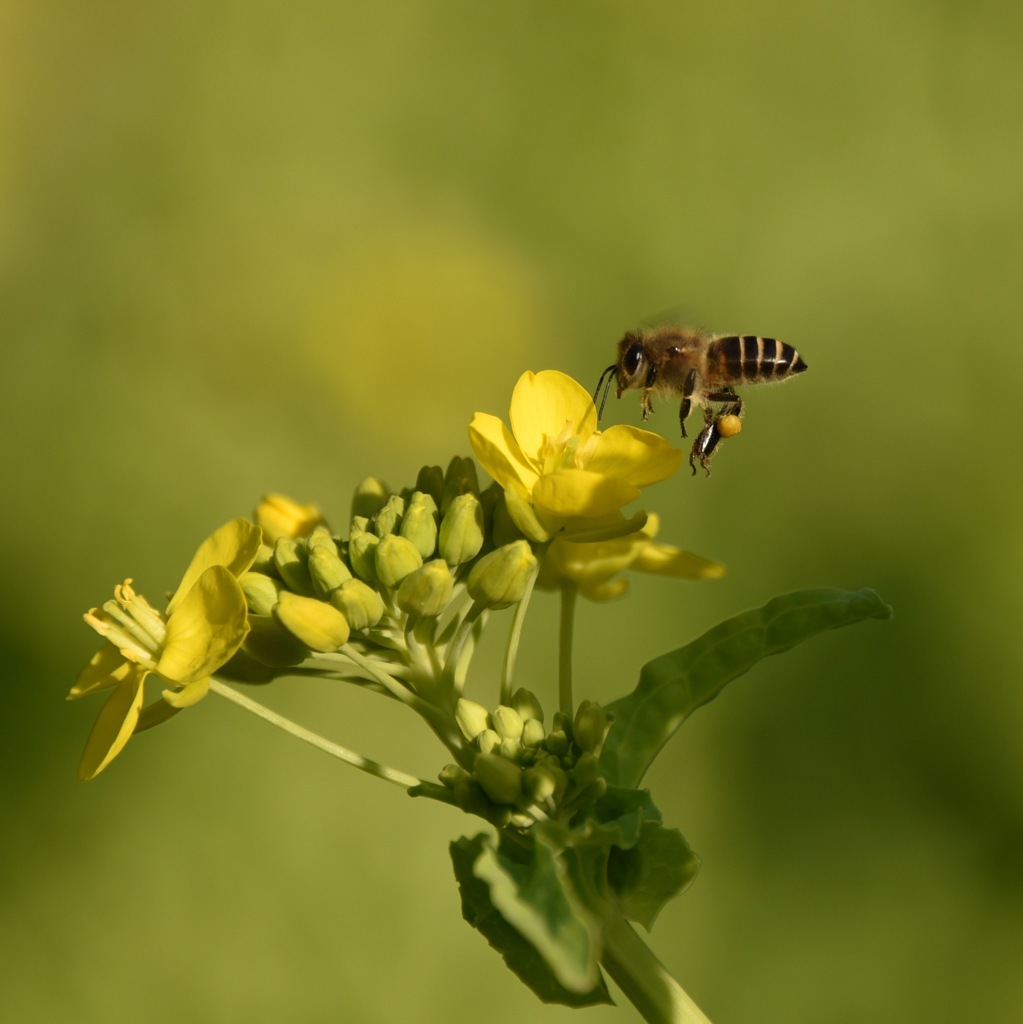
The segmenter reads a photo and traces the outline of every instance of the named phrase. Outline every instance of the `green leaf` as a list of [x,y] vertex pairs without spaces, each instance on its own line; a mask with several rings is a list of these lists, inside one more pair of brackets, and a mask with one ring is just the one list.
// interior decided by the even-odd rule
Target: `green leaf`
[[593,817],[579,824],[561,840],[563,855],[575,891],[593,912],[607,920],[609,911],[640,923],[649,930],[662,907],[690,884],[699,867],[699,859],[677,829],[667,829],[662,826],[660,813],[646,790],[630,790],[611,787],[593,808]]
[[471,839],[463,837],[449,847],[462,899],[463,916],[501,954],[509,968],[543,1001],[577,1007],[612,1002],[598,968],[596,930],[574,906],[562,884],[554,854],[546,845],[531,840],[515,846],[503,840],[496,850],[491,837],[483,832]]
[[652,822],[645,822],[642,828],[639,840],[632,848],[611,847],[607,870],[609,883],[616,894],[624,917],[640,923],[648,930],[665,904],[688,887],[699,869],[700,861],[678,829],[669,829]]
[[661,748],[694,710],[716,697],[728,683],[745,673],[764,657],[784,651],[818,633],[872,618],[891,618],[891,610],[873,590],[847,591],[825,589],[801,591],[774,599],[758,610],[750,611],[723,622],[693,642],[644,665],[636,689],[606,708],[615,717],[600,758],[603,772],[611,784],[635,788]]

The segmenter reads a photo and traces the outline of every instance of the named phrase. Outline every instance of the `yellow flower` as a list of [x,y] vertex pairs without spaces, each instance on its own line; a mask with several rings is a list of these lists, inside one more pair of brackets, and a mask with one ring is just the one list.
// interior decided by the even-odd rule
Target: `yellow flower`
[[724,574],[724,566],[672,546],[658,543],[653,540],[659,529],[658,517],[650,514],[643,529],[613,539],[594,542],[577,542],[562,534],[554,540],[542,561],[537,585],[546,589],[556,589],[564,580],[574,583],[583,595],[594,600],[608,600],[622,595],[628,587],[627,579],[617,577],[628,569],[680,579],[713,579]]
[[[515,385],[510,408],[510,429],[495,415],[476,413],[469,427],[470,440],[477,459],[502,488],[531,505],[541,525],[552,535],[571,519],[608,516],[639,497],[643,487],[666,478],[676,471],[684,455],[659,435],[630,426],[616,425],[602,432],[597,429],[597,415],[591,396],[579,383],[559,371],[526,372]],[[515,501],[509,498],[509,511],[515,516]]]
[[272,546],[279,537],[299,538],[308,536],[317,526],[326,522],[319,510],[315,505],[304,505],[285,495],[274,493],[270,493],[263,496],[254,513],[255,522],[262,530],[266,543]]
[[[250,569],[262,541],[259,528],[243,520],[235,520],[218,529],[199,548],[163,616],[132,588],[130,578],[114,589],[115,599],[85,614],[85,620],[109,641],[89,662],[70,691],[68,700],[113,688],[94,725],[79,766],[79,778],[92,779],[120,753],[133,733],[159,723],[206,696],[210,677],[238,651],[248,631],[246,601],[237,577]],[[154,675],[167,685],[160,700],[143,711],[145,682]]]

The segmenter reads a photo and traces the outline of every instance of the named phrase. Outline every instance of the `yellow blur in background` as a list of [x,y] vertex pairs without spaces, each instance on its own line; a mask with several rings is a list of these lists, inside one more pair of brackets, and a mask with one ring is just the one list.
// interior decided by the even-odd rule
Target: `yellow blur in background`
[[[875,586],[897,611],[892,624],[868,623],[765,663],[686,724],[648,778],[656,802],[705,860],[694,886],[657,921],[652,947],[717,1024],[1016,1022],[1023,997],[1023,682],[1020,671],[1021,455],[1017,405],[1023,265],[1023,14],[1008,3],[722,4],[526,3],[497,8],[463,2],[214,3],[7,4],[0,13],[0,261],[5,689],[0,860],[0,1018],[21,1021],[338,1021],[567,1020],[570,1010],[540,1006],[461,918],[446,845],[477,822],[353,772],[214,699],[136,742],[94,783],[77,783],[74,768],[98,706],[63,699],[97,641],[79,617],[128,575],[158,604],[204,536],[272,489],[318,505],[344,530],[351,488],[370,472],[401,488],[422,465],[469,453],[465,429],[475,409],[505,415],[514,380],[526,369],[560,368],[592,388],[622,333],[669,306],[708,329],[778,336],[801,350],[810,371],[783,388],[749,391],[743,434],[723,446],[710,480],[685,474],[648,492],[666,540],[728,564],[723,581],[693,585],[638,578],[625,601],[579,609],[576,695],[608,700],[632,686],[639,666],[728,616],[800,586]],[[372,695],[295,680],[265,697],[277,708],[368,756],[432,778],[445,754],[418,723]],[[554,705],[554,602],[539,594],[530,610],[519,680]],[[493,704],[500,637],[481,653],[469,697]],[[638,422],[638,397],[609,403],[606,422]],[[593,1021],[638,1020],[629,1005],[585,1011]],[[676,411],[664,405],[648,425],[676,439]]]

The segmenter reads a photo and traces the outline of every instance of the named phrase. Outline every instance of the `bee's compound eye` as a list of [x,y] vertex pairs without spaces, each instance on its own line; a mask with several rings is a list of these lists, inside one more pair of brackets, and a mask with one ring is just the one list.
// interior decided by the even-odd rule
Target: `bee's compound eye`
[[623,368],[629,377],[633,377],[638,371],[644,357],[644,350],[642,344],[638,342],[632,345],[627,351],[623,360]]
[[732,414],[727,414],[718,418],[716,425],[717,430],[722,438],[729,438],[738,434],[742,428],[741,420],[739,416]]

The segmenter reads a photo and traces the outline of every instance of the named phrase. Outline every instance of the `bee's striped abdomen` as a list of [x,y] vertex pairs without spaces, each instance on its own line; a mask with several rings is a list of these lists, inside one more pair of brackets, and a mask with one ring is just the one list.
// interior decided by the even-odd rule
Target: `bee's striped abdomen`
[[784,379],[808,368],[795,348],[776,339],[753,336],[725,336],[713,340],[712,346],[719,371],[727,378],[736,382],[759,383]]

